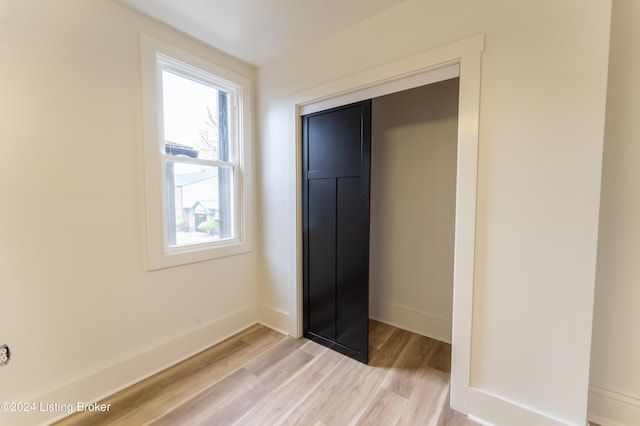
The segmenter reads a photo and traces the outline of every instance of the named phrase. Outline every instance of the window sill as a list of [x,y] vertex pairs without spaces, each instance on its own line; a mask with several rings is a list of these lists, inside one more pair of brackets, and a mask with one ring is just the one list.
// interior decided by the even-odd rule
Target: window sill
[[252,252],[252,246],[246,241],[237,240],[237,239],[218,243],[207,244],[205,249],[200,245],[172,248],[164,252],[150,252],[147,261],[147,270],[152,271],[188,264],[206,261],[225,257]]

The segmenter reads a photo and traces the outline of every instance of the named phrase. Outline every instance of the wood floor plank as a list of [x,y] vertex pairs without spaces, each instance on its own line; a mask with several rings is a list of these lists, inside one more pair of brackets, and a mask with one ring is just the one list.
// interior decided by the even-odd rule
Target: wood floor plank
[[438,342],[436,341],[438,348],[437,352],[429,365],[434,368],[440,370],[449,374],[451,373],[451,345],[443,342]]
[[271,425],[287,418],[289,412],[293,410],[297,404],[296,401],[301,401],[307,396],[312,394],[316,388],[326,377],[331,371],[337,367],[344,357],[337,353],[325,348],[308,364],[307,368],[301,370],[294,374],[291,380],[278,389],[272,397],[266,398],[250,410],[245,415],[237,424],[242,425],[254,425],[257,421],[263,424]]
[[[350,359],[341,364],[341,368],[335,370],[331,377],[322,383],[322,386],[312,398],[299,406],[283,424],[295,425],[300,424],[312,424],[318,421],[331,425],[336,424],[346,424],[351,420],[360,416],[366,409],[375,396],[376,389],[386,376],[396,360],[398,354],[402,352],[410,338],[411,334],[407,331],[394,328],[385,340],[385,344],[378,350],[372,351],[369,366]],[[385,324],[380,328],[387,328]],[[378,325],[374,324],[374,329]]]
[[[314,357],[302,351],[295,351],[288,353],[291,346],[281,344],[278,361],[265,368],[260,368],[257,375],[252,365],[245,369],[258,379],[255,384],[243,394],[235,398],[225,398],[229,402],[218,410],[209,410],[206,405],[200,405],[200,412],[206,411],[208,415],[203,422],[197,424],[208,425],[231,425],[238,421],[256,405],[269,398],[275,390],[290,378],[290,372],[303,369]],[[298,342],[293,339],[286,339]]]
[[375,367],[390,368],[397,358],[399,354],[403,351],[409,340],[412,333],[402,329],[394,328],[392,332],[385,341],[383,345],[379,349],[371,351],[369,365]]
[[379,385],[389,371],[385,369],[371,369],[367,366],[359,363],[358,368],[352,368],[347,377],[340,393],[334,396],[331,409],[323,412],[320,418],[323,422],[329,425],[346,424],[352,419],[360,417],[362,412],[374,401]]
[[369,405],[367,409],[358,420],[355,425],[391,425],[396,424],[402,414],[407,403],[407,399],[385,388],[380,388],[373,400]]
[[318,422],[326,423],[321,417],[323,413],[329,410],[335,410],[334,406],[340,399],[347,387],[344,382],[352,380],[358,375],[353,371],[361,371],[358,362],[348,358],[344,358],[334,370],[332,375],[327,377],[316,387],[316,391],[312,394],[307,396],[286,418],[282,420],[281,424],[286,425],[315,424]]
[[437,353],[437,346],[434,340],[413,334],[407,343],[406,348],[398,357],[393,366],[394,373],[387,376],[382,384],[382,386],[408,399],[413,392],[416,385],[422,378],[421,372],[423,372],[431,358]]
[[408,403],[398,424],[405,425],[431,425],[436,423],[440,415],[440,412],[443,405],[448,405],[449,377],[446,373],[430,368],[428,372],[421,376],[408,400]]
[[380,349],[382,346],[393,332],[395,328],[393,326],[373,320],[370,320],[369,333],[369,351]]
[[307,341],[300,348],[300,350],[302,350],[314,356],[320,355],[321,353],[325,351],[326,347],[319,344],[310,340],[309,340],[304,339]]
[[166,371],[153,376],[102,401],[111,404],[113,409],[106,413],[78,413],[60,421],[57,425],[151,425],[155,426],[176,425],[315,425],[319,426],[380,424],[389,425],[469,426],[477,424],[449,408],[449,390],[451,346],[377,321],[370,321],[370,361],[367,365],[351,359],[309,340],[289,338],[258,324]]
[[[280,363],[284,357],[292,355],[295,351],[306,343],[304,340],[287,337],[262,354],[262,356],[254,358],[243,367],[259,378],[268,372],[272,372],[274,364]],[[311,354],[306,354],[311,357]]]
[[221,409],[228,403],[229,399],[242,398],[251,388],[257,380],[255,376],[242,367],[224,378],[206,391],[201,393],[195,398],[159,418],[151,423],[155,426],[170,426],[178,424],[205,424],[211,416],[211,414]]

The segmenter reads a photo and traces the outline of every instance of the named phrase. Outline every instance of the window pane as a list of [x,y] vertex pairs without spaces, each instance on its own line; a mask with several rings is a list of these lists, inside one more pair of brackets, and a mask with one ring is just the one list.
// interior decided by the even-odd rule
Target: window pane
[[162,70],[162,86],[165,150],[165,154],[184,155],[196,158],[228,161],[228,123],[229,119],[228,108],[228,93],[210,86],[173,73],[167,70]]
[[167,224],[168,246],[173,247],[217,241],[235,237],[235,225],[233,221],[232,183],[233,167],[225,167],[203,166],[173,161],[167,161],[165,166],[167,186]]

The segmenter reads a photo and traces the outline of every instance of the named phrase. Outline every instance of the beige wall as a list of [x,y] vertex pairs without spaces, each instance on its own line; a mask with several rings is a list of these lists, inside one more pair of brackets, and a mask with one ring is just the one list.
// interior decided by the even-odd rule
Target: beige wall
[[499,424],[506,418],[543,419],[549,424],[583,424],[586,418],[592,318],[610,22],[610,2],[601,0],[546,0],[533,2],[408,0],[397,7],[259,69],[259,112],[260,116],[259,175],[261,258],[260,299],[271,320],[286,325],[294,332],[296,269],[295,194],[295,125],[291,110],[295,93],[479,33],[487,35],[482,64],[475,275],[471,384],[485,394],[488,403],[471,408],[487,420]]
[[[62,387],[50,395],[50,402],[86,401],[120,387],[256,321],[256,254],[252,253],[152,272],[145,271],[145,205],[139,35],[141,31],[253,79],[255,69],[108,0],[81,1],[3,0],[0,4],[0,182],[2,236],[0,242],[0,342],[10,345],[13,357],[9,365],[0,369],[0,401],[23,401]],[[10,421],[14,424],[35,422],[24,414]],[[154,353],[153,348],[172,342]]]
[[632,425],[640,424],[640,308],[640,136],[640,56],[640,3],[634,0],[613,0],[610,62],[605,133],[602,189],[593,333],[589,411],[594,420],[605,426],[617,424]]
[[372,113],[371,213],[370,276],[370,317],[450,343],[453,294],[453,254],[455,209],[458,97],[458,78],[374,99]]
[[[0,400],[21,400],[44,394],[64,398],[61,402],[90,399],[121,386],[253,321],[258,292],[262,319],[288,330],[295,307],[295,236],[294,155],[289,97],[298,91],[481,32],[487,35],[483,60],[472,378],[474,385],[527,410],[573,424],[583,424],[585,405],[594,271],[609,26],[609,0],[547,0],[535,2],[409,0],[395,8],[260,69],[260,143],[259,150],[260,275],[257,279],[255,252],[151,273],[144,271],[144,195],[140,79],[138,34],[142,31],[253,79],[254,69],[177,32],[108,1],[4,0],[0,5],[0,187],[2,234],[0,241],[0,343],[9,343],[13,356],[10,366],[0,368]],[[607,125],[591,381],[637,397],[637,328],[635,255],[637,251],[635,168],[638,98],[636,47],[638,11],[635,0],[615,0]],[[590,412],[607,415],[592,394]],[[28,416],[19,416],[11,422],[31,423]]]

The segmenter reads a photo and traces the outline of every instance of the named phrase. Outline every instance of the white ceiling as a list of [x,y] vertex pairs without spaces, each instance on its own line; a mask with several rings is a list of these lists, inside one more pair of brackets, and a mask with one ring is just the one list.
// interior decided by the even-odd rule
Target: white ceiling
[[255,65],[263,65],[291,51],[320,39],[401,3],[406,0],[117,0],[155,18],[233,56]]

